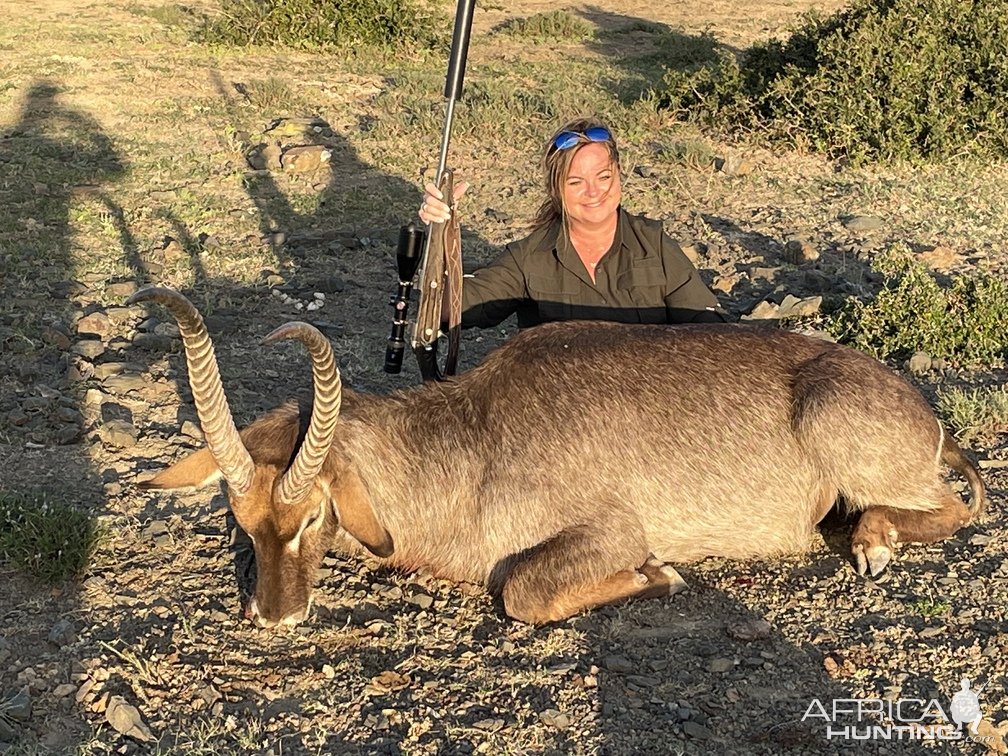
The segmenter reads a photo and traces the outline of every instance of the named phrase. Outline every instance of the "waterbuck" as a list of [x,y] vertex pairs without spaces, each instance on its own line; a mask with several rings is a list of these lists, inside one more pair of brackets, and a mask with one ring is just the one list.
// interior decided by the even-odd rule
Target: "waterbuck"
[[[308,615],[316,571],[331,546],[364,551],[405,570],[426,566],[443,578],[483,583],[502,598],[507,615],[531,623],[551,622],[615,600],[672,594],[684,584],[670,565],[713,556],[741,559],[799,552],[840,495],[861,516],[851,539],[857,571],[877,574],[888,564],[898,541],[936,541],[952,534],[983,508],[986,494],[979,474],[913,387],[876,360],[847,347],[796,334],[734,326],[633,326],[593,322],[552,323],[518,333],[475,368],[449,382],[421,385],[384,396],[342,390],[330,343],[306,323],[289,323],[265,338],[303,341],[311,356],[315,388],[312,408],[286,402],[238,433],[229,410],[209,335],[197,310],[182,294],[150,287],[131,297],[131,302],[154,300],[167,306],[179,323],[188,363],[190,383],[207,444],[146,482],[148,488],[202,487],[223,477],[235,519],[252,538],[258,569],[257,586],[247,612],[261,626],[298,623]],[[972,490],[972,509],[941,479],[943,463],[965,476]]]

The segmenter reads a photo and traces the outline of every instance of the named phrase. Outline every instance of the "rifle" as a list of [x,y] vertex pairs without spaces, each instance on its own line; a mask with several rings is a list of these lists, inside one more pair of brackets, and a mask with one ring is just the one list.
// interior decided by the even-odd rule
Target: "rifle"
[[[394,311],[392,332],[386,349],[385,372],[398,374],[401,369],[409,298],[416,272],[420,270],[420,299],[417,319],[410,344],[417,359],[424,381],[439,380],[455,372],[458,349],[461,302],[461,253],[457,218],[453,212],[451,219],[443,224],[433,224],[428,234],[413,221],[401,228],[397,253],[399,284],[393,303]],[[449,205],[453,204],[453,185],[451,173],[445,171],[456,102],[461,96],[475,0],[458,0],[444,94],[446,102],[445,118],[435,181]],[[442,304],[446,292],[451,296],[449,311],[449,348],[443,371],[437,365],[437,342],[440,331]]]

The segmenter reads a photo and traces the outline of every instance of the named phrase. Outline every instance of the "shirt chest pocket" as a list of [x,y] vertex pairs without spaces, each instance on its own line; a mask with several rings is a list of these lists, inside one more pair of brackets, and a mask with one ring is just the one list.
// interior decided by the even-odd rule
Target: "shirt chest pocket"
[[[639,264],[618,274],[616,281],[616,288],[622,291],[630,292],[635,290],[651,299],[656,298],[660,302],[665,292],[667,283],[664,270],[660,262],[646,264]],[[653,304],[653,302],[643,302],[640,304]]]
[[578,296],[581,288],[578,281],[572,281],[559,277],[536,276],[530,275],[527,279],[527,284],[530,296],[535,301],[546,301],[571,302],[573,298]]

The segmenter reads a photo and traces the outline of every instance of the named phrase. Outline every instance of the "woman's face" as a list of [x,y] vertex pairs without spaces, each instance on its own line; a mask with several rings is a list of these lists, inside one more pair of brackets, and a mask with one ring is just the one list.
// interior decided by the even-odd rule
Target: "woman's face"
[[621,201],[621,186],[618,168],[611,159],[607,144],[592,142],[579,147],[571,162],[563,188],[563,197],[567,216],[571,225],[587,228],[604,224],[611,221]]

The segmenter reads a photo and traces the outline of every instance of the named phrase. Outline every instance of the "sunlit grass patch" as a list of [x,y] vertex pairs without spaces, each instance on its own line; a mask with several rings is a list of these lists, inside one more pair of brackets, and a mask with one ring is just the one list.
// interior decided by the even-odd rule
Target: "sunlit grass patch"
[[86,567],[98,544],[100,532],[92,515],[64,503],[53,501],[48,494],[29,494],[0,492],[0,560],[46,584],[55,584],[80,575]]
[[1008,433],[1008,389],[1001,386],[968,390],[957,388],[951,388],[940,391],[938,395],[938,411],[941,418],[953,431],[959,442],[965,445],[971,445],[975,442],[986,445],[991,445],[996,442],[999,436]]
[[596,29],[592,24],[569,11],[561,9],[537,14],[527,17],[508,20],[497,28],[497,33],[512,37],[538,41],[581,40],[593,37]]

